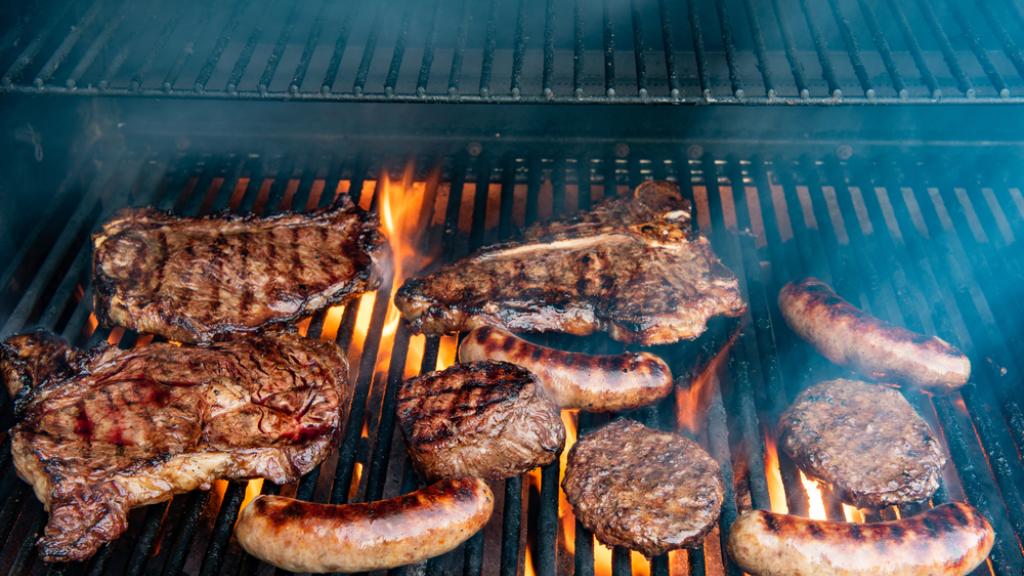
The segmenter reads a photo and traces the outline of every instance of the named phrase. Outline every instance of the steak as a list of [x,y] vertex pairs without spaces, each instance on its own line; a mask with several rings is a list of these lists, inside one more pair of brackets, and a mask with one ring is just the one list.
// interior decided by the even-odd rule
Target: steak
[[62,338],[46,330],[41,330],[34,332],[15,335],[0,343],[0,377],[12,398],[16,397],[23,391],[31,390],[44,381],[63,378],[71,374],[83,356],[82,351],[69,346]]
[[272,324],[287,323],[379,286],[378,262],[384,250],[375,219],[347,201],[341,206],[305,214],[291,213],[265,217],[225,215],[196,218],[180,218],[151,209],[133,209],[122,212],[93,236],[94,309],[104,325],[119,324],[137,331],[157,334],[179,341],[208,341],[223,333],[257,331]]
[[650,182],[638,187],[631,198],[614,198],[599,204],[592,212],[564,221],[529,227],[519,241],[489,247],[423,277],[407,280],[396,294],[395,303],[414,331],[432,333],[463,331],[489,325],[512,331],[563,332],[581,336],[604,330],[618,341],[651,345],[694,339],[704,332],[708,319],[718,315],[737,317],[745,310],[736,277],[720,263],[706,238],[690,233],[690,206],[668,182]]
[[508,478],[553,461],[562,450],[565,440],[565,431],[558,409],[543,393],[537,378],[527,370],[509,363],[489,361],[455,365],[443,371],[429,373],[406,381],[399,391],[397,414],[411,460],[423,474],[432,479],[472,476],[493,479]]
[[935,493],[946,458],[943,451],[928,425],[897,390],[860,381],[837,379],[817,384],[802,392],[780,419],[780,446],[808,476],[831,485],[840,499],[855,506],[875,508],[925,500]]
[[602,542],[610,546],[623,546],[653,557],[671,550],[699,544],[718,519],[724,498],[724,487],[717,462],[695,442],[676,434],[654,430],[634,421],[620,419],[584,437],[570,450],[562,486],[578,520]]
[[[11,448],[18,475],[30,484],[51,515],[39,543],[41,557],[47,561],[83,561],[125,531],[128,509],[167,500],[177,493],[210,488],[214,480],[264,477],[279,485],[296,480],[324,459],[350,402],[346,361],[336,346],[288,334],[259,336],[243,335],[209,345],[153,344],[128,351],[104,346],[88,352],[63,354],[75,356],[66,372],[45,376],[27,372],[6,383],[14,391],[24,382],[33,386],[20,394],[16,425],[11,429]],[[33,367],[30,351],[44,349],[56,354],[52,336],[18,336],[5,347],[5,375],[21,366]]]

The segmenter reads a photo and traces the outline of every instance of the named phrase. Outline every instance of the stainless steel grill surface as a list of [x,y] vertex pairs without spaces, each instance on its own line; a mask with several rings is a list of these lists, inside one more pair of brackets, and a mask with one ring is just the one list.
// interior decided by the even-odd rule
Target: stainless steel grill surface
[[[337,452],[295,486],[234,482],[132,512],[128,534],[82,565],[48,567],[40,562],[33,543],[47,517],[27,486],[15,477],[7,439],[0,448],[0,572],[15,574],[270,573],[232,541],[231,530],[242,503],[261,491],[332,503],[379,499],[415,489],[418,485],[393,417],[401,378],[453,362],[457,338],[410,335],[389,303],[398,275],[408,275],[413,262],[452,260],[483,244],[507,237],[519,226],[588,207],[599,197],[625,192],[645,178],[675,179],[696,205],[696,222],[738,278],[750,307],[738,336],[732,339],[727,325],[713,325],[704,346],[677,345],[659,350],[679,378],[676,394],[655,406],[624,415],[661,429],[676,429],[701,443],[721,465],[727,491],[719,525],[698,548],[646,560],[625,550],[605,551],[573,518],[559,488],[562,461],[496,485],[496,512],[488,527],[452,553],[395,574],[656,574],[738,574],[723,553],[723,541],[738,512],[753,507],[822,517],[877,521],[948,501],[968,500],[992,522],[998,536],[991,557],[978,574],[1020,575],[1024,532],[1024,414],[1020,358],[1024,358],[1024,312],[1018,302],[1024,274],[1019,240],[1024,232],[1024,176],[1000,161],[966,162],[951,176],[949,150],[873,156],[722,156],[666,145],[635,146],[633,151],[601,142],[550,154],[522,142],[470,147],[450,153],[334,149],[301,155],[264,154],[260,149],[238,149],[235,153],[167,152],[138,147],[93,150],[65,177],[0,272],[0,323],[4,336],[36,325],[52,329],[82,346],[106,340],[123,348],[148,345],[150,336],[97,327],[89,307],[89,233],[121,206],[150,204],[185,215],[221,211],[266,213],[326,206],[340,193],[398,223],[391,238],[411,238],[398,253],[405,266],[356,303],[317,314],[299,327],[307,337],[335,340],[351,358],[355,398]],[[949,340],[970,355],[976,369],[969,384],[954,395],[932,397],[908,389],[906,398],[937,431],[950,456],[937,496],[927,504],[869,513],[843,507],[829,491],[803,482],[797,468],[775,449],[774,428],[778,415],[803,387],[839,373],[787,330],[774,301],[784,282],[808,275],[829,280],[844,297],[888,321]],[[86,24],[117,28],[139,17],[134,3],[99,2]],[[606,339],[541,338],[541,342],[594,352],[617,352],[622,346]],[[607,421],[610,416],[564,413],[570,441]],[[246,19],[273,7],[241,2],[239,20],[216,33],[244,39]],[[285,20],[284,32],[265,30],[266,34],[300,34],[297,20]],[[686,369],[708,362],[722,347],[726,350],[703,374]],[[83,25],[81,42],[103,40],[99,32]],[[845,2],[816,6],[817,19]],[[322,10],[333,14],[342,4],[326,3]],[[139,39],[162,40],[139,28]],[[320,39],[339,33],[324,26]],[[68,58],[67,73],[80,61]]]
[[817,3],[804,0],[695,0],[674,2],[667,0],[533,0],[354,2],[193,1],[169,3],[150,0],[38,0],[13,4],[0,18],[6,25],[0,39],[0,91],[229,98],[379,101],[662,103],[778,103],[1021,102],[1024,91],[1024,53],[1020,47],[1024,10],[1018,0],[963,1],[831,0]]

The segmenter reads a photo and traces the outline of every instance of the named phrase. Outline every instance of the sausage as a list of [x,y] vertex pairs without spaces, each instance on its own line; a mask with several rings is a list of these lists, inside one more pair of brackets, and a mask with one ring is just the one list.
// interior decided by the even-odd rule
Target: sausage
[[474,478],[444,480],[417,491],[390,499],[375,502],[335,505],[306,502],[279,496],[258,496],[241,513],[234,531],[240,544],[251,555],[278,567],[295,572],[361,572],[392,568],[421,561],[450,551],[479,531],[490,518],[493,508],[493,495],[485,481]]
[[535,374],[550,397],[560,408],[576,408],[593,412],[611,412],[637,408],[651,404],[667,396],[674,389],[671,372],[667,364],[657,356],[646,352],[611,355],[591,355],[558,350],[534,344],[498,328],[482,327],[471,332],[463,341],[459,349],[460,362],[487,360],[506,361],[523,367]]
[[826,283],[814,278],[808,278],[796,283],[789,283],[782,288],[779,297],[779,306],[786,322],[792,329],[833,363],[856,370],[877,380],[892,380],[935,391],[951,391],[963,386],[970,377],[971,363],[963,353],[943,340],[915,333],[868,315],[837,295]]
[[912,517],[883,523],[865,524],[823,521],[757,510],[743,514],[733,523],[728,541],[728,553],[740,568],[754,576],[885,576],[966,575],[987,558],[994,542],[994,532],[985,518],[968,504],[959,502],[942,505]]

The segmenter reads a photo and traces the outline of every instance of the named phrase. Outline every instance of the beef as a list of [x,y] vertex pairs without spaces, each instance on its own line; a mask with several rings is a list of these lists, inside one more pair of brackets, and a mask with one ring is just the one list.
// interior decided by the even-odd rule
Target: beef
[[779,443],[782,448],[808,476],[831,485],[840,499],[855,506],[875,508],[927,499],[937,490],[941,471],[947,458],[928,425],[897,390],[860,381],[837,379],[817,384],[802,392],[780,419]]
[[375,219],[348,202],[333,208],[305,214],[290,213],[267,217],[225,215],[184,219],[150,209],[127,210],[105,224],[94,237],[94,309],[104,325],[119,324],[138,331],[159,334],[178,341],[209,341],[221,333],[256,331],[273,324],[290,322],[379,286],[377,264],[384,250]]
[[699,544],[718,519],[724,498],[724,486],[717,462],[695,442],[676,434],[654,430],[634,421],[620,419],[584,437],[570,450],[562,486],[578,520],[602,542],[611,546],[623,546],[654,557],[671,550]]
[[73,372],[84,355],[81,351],[71,347],[61,338],[46,330],[40,330],[34,332],[15,335],[0,343],[0,375],[10,396],[17,397],[22,390],[29,390],[47,380],[64,378]]
[[[325,457],[350,402],[346,361],[335,345],[284,334],[257,336],[240,335],[209,345],[152,344],[132,350],[103,347],[80,354],[71,372],[35,381],[31,375],[15,375],[19,382],[32,382],[32,388],[22,392],[17,424],[11,429],[11,448],[17,472],[32,487],[51,515],[39,543],[41,557],[47,561],[78,561],[89,557],[102,545],[118,537],[125,529],[130,508],[167,500],[176,493],[209,488],[216,479],[266,478],[278,485],[297,480]],[[23,351],[29,336],[13,342]],[[37,344],[53,352],[53,340]]]
[[617,340],[652,345],[695,339],[705,330],[708,319],[720,315],[738,317],[745,310],[736,277],[720,263],[706,238],[690,232],[690,206],[670,183],[654,182],[639,186],[631,198],[615,198],[599,204],[592,212],[564,221],[530,227],[519,241],[492,246],[423,277],[407,280],[396,294],[395,303],[414,331],[432,333],[462,331],[489,325],[512,331],[558,331],[582,336],[604,330]]
[[562,450],[565,440],[565,431],[558,409],[543,393],[537,378],[526,370],[510,363],[490,361],[458,364],[442,371],[429,373],[406,381],[399,391],[397,414],[410,457],[418,469],[430,479],[471,476],[495,479],[511,477],[553,461]]

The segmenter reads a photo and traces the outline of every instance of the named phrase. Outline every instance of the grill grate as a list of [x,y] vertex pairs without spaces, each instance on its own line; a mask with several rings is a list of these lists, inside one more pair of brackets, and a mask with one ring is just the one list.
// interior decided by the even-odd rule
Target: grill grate
[[610,103],[856,103],[1020,101],[1024,82],[1024,55],[1014,39],[1024,32],[1024,16],[1017,0],[916,2],[889,0],[830,0],[826,3],[791,0],[757,3],[750,0],[604,0],[597,2],[560,0],[391,2],[287,2],[224,0],[171,5],[155,1],[97,0],[40,0],[19,5],[8,17],[0,43],[0,91],[89,94],[366,101],[569,102]]
[[[124,348],[148,344],[150,337],[96,327],[88,307],[89,231],[123,204],[151,204],[188,215],[228,210],[263,213],[328,205],[336,193],[346,193],[364,206],[377,208],[385,180],[422,189],[426,208],[423,247],[453,259],[520,226],[587,205],[599,197],[627,190],[645,178],[675,178],[697,207],[697,223],[739,278],[750,307],[745,329],[732,341],[726,325],[714,325],[707,345],[672,361],[675,366],[703,365],[723,346],[729,351],[704,374],[676,372],[683,385],[674,399],[626,415],[657,427],[681,430],[699,440],[721,464],[729,489],[720,524],[700,548],[646,560],[625,550],[598,547],[559,496],[559,462],[498,486],[495,520],[483,531],[453,553],[395,574],[643,574],[666,575],[739,573],[722,555],[723,539],[738,512],[753,506],[835,518],[862,515],[871,522],[917,512],[919,505],[868,513],[845,509],[826,488],[818,495],[784,454],[776,453],[772,429],[779,412],[809,383],[836,373],[781,325],[774,297],[784,281],[810,273],[831,281],[844,296],[873,313],[910,328],[941,335],[967,351],[976,365],[972,384],[950,397],[930,397],[907,390],[908,399],[941,433],[952,460],[933,503],[966,498],[990,518],[998,534],[990,564],[977,573],[1019,574],[1024,566],[1020,546],[1024,531],[1024,419],[1020,399],[1021,318],[1013,300],[1024,269],[1016,241],[1024,231],[1024,198],[1019,174],[980,164],[976,175],[947,176],[942,158],[820,160],[809,157],[688,158],[667,147],[619,158],[614,152],[547,156],[495,148],[450,156],[267,156],[260,154],[145,153],[129,151],[101,162],[84,162],[57,191],[52,215],[41,220],[5,273],[0,300],[4,334],[37,324],[52,328],[84,346],[107,341]],[[267,569],[241,551],[229,536],[242,503],[257,493],[282,493],[319,501],[374,500],[417,487],[393,418],[397,388],[404,376],[453,362],[457,338],[415,336],[399,323],[389,331],[389,280],[378,290],[345,307],[318,314],[300,327],[309,336],[335,340],[349,354],[357,394],[337,452],[296,485],[278,487],[262,481],[219,483],[213,491],[188,494],[132,513],[129,533],[84,565],[49,569],[61,573],[265,573]],[[13,574],[45,572],[32,543],[46,516],[26,485],[14,477],[7,440],[0,450],[0,537],[0,571]],[[603,415],[564,414],[582,435],[609,420]],[[593,352],[614,350],[615,344],[596,340],[588,344]],[[697,417],[680,407],[701,406]]]

